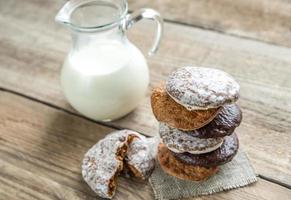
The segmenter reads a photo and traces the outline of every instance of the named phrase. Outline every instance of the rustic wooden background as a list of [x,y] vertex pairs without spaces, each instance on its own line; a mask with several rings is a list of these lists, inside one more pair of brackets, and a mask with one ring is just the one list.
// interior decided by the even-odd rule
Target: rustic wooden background
[[[181,66],[188,65],[212,66],[226,71],[234,76],[241,85],[241,99],[239,103],[243,109],[244,121],[237,131],[241,142],[241,148],[247,152],[259,178],[258,182],[248,187],[203,197],[196,199],[291,199],[291,50],[291,2],[284,0],[206,0],[183,0],[179,1],[167,0],[129,0],[130,11],[143,7],[151,7],[161,12],[165,19],[165,33],[160,50],[156,56],[148,58],[151,75],[151,87],[164,79],[169,72]],[[131,114],[120,120],[108,124],[89,120],[72,109],[65,100],[60,87],[59,77],[61,65],[70,45],[70,36],[67,30],[54,22],[54,16],[65,1],[49,0],[0,0],[0,168],[0,199],[30,199],[97,199],[95,195],[82,180],[80,172],[80,163],[86,150],[112,130],[127,128],[133,129],[150,136],[157,134],[157,122],[152,115],[148,98]],[[116,199],[153,199],[153,194],[149,185],[145,182],[137,183],[128,179],[120,178]],[[151,34],[144,36],[148,29],[144,23],[134,28],[129,32],[129,37],[145,52],[152,38]]]

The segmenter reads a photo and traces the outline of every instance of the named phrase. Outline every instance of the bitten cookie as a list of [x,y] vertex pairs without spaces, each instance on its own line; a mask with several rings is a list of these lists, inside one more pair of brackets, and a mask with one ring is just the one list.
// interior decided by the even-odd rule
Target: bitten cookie
[[227,136],[224,139],[224,140],[223,144],[217,149],[211,152],[203,154],[198,155],[187,153],[177,153],[173,152],[173,155],[179,160],[184,163],[191,165],[199,166],[204,167],[211,167],[221,165],[231,161],[236,154],[239,147],[239,144],[238,139],[235,133],[231,134],[233,135]]
[[182,130],[192,130],[197,129],[205,125],[211,121],[216,115],[219,111],[219,108],[210,109],[206,110],[193,111],[189,111],[184,107],[173,100],[167,93],[162,84],[161,86],[154,88],[152,92],[151,99],[151,104],[153,113],[158,121],[166,123],[172,127]]
[[239,84],[228,74],[220,70],[211,68],[193,67],[182,67],[173,72],[168,78],[166,82],[166,90],[168,93],[177,103],[182,105],[189,110],[203,110],[211,108],[216,108],[223,105],[235,102],[239,97]]
[[[238,105],[236,104],[231,104],[227,105],[224,105],[216,116],[211,122],[204,126],[198,129],[190,131],[183,131],[184,133],[189,134],[192,136],[206,139],[207,138],[220,138],[229,135],[231,135],[234,131],[240,124],[242,120],[242,113]],[[180,130],[173,128],[169,127],[170,131],[173,132],[177,132]]]
[[133,138],[132,142],[130,144],[125,158],[126,164],[129,169],[134,176],[144,180],[150,176],[155,166],[155,156],[151,154],[149,145],[148,144],[145,137],[139,134],[138,133],[138,137]]
[[146,138],[138,133],[130,130],[120,130],[122,131],[117,131],[110,134],[96,144],[85,154],[82,165],[82,174],[84,179],[94,192],[96,192],[100,197],[107,198],[112,198],[115,193],[117,184],[116,179],[117,175],[123,170],[124,166],[124,159],[126,158],[127,162],[131,167],[128,169],[132,170],[132,173],[143,179],[149,176],[152,171],[154,167],[154,158],[148,150],[149,148],[146,142]]
[[160,127],[159,130],[160,136],[164,144],[172,151],[176,153],[181,153],[188,152],[192,154],[202,154],[210,152],[220,147],[223,142],[223,138],[212,138],[202,139],[186,133],[177,129],[174,129],[168,126],[164,123],[160,123]]
[[107,136],[101,140],[88,151],[85,155],[82,166],[82,174],[84,179],[94,192],[96,192],[100,197],[107,198],[111,198],[114,196],[116,189],[116,178],[118,174],[123,168],[123,160],[127,151],[128,145],[128,141],[132,140],[135,135],[130,135],[125,131],[121,132],[117,131]]
[[183,180],[198,181],[206,180],[208,178],[218,172],[218,167],[209,167],[209,168],[186,164],[182,162],[175,158],[172,154],[164,144],[160,143],[158,147],[158,158],[160,165],[164,171],[170,175],[178,178]]

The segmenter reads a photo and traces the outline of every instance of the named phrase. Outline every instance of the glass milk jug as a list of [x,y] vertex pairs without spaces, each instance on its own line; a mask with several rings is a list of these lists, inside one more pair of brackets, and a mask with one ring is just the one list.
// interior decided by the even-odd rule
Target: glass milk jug
[[146,61],[140,50],[135,47],[126,37],[125,32],[135,23],[145,18],[156,21],[157,27],[157,31],[153,46],[149,53],[152,54],[156,52],[159,46],[163,28],[163,21],[158,12],[151,9],[144,9],[128,14],[128,6],[126,0],[71,0],[66,3],[56,16],[56,21],[69,27],[71,31],[73,44],[64,62],[61,74],[61,82],[64,93],[70,104],[78,111],[91,119],[107,121],[116,119],[121,117],[132,111],[140,102],[144,98],[149,82],[149,73]]

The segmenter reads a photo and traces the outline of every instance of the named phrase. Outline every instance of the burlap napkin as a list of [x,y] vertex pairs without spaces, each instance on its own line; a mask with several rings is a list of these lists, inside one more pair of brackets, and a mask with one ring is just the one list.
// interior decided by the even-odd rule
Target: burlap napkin
[[184,181],[171,176],[165,173],[157,163],[156,168],[153,173],[149,180],[155,194],[155,198],[160,200],[186,198],[212,194],[218,192],[232,189],[245,186],[252,183],[256,182],[257,180],[255,173],[245,153],[240,150],[232,161],[220,167],[220,171],[215,175],[203,182],[198,182]]

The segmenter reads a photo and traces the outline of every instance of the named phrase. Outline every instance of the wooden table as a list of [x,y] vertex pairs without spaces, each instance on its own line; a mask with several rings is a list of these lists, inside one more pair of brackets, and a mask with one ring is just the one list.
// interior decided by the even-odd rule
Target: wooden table
[[[157,134],[157,123],[151,112],[148,96],[135,111],[123,119],[109,123],[105,123],[89,120],[72,109],[65,100],[60,87],[59,77],[61,65],[70,45],[70,35],[64,28],[54,23],[54,16],[65,1],[49,0],[0,0],[0,167],[0,200],[17,199],[96,199],[96,196],[83,181],[80,172],[80,163],[86,150],[112,130],[130,128],[150,136]],[[169,0],[130,0],[130,10],[146,6],[159,10],[166,19],[163,42],[158,54],[148,59],[151,75],[151,87],[165,78],[167,74],[178,67],[186,65],[195,65],[212,66],[226,71],[234,76],[241,85],[241,98],[240,102],[244,115],[244,120],[238,131],[242,149],[247,152],[259,178],[258,182],[247,187],[198,198],[199,199],[291,199],[291,54],[291,3],[284,0],[235,0],[198,0],[194,1],[186,0],[177,1]],[[120,177],[116,199],[153,199],[153,193],[148,183],[139,183]],[[130,38],[145,52],[152,38],[143,34],[149,29],[144,25],[140,25],[129,32]]]

